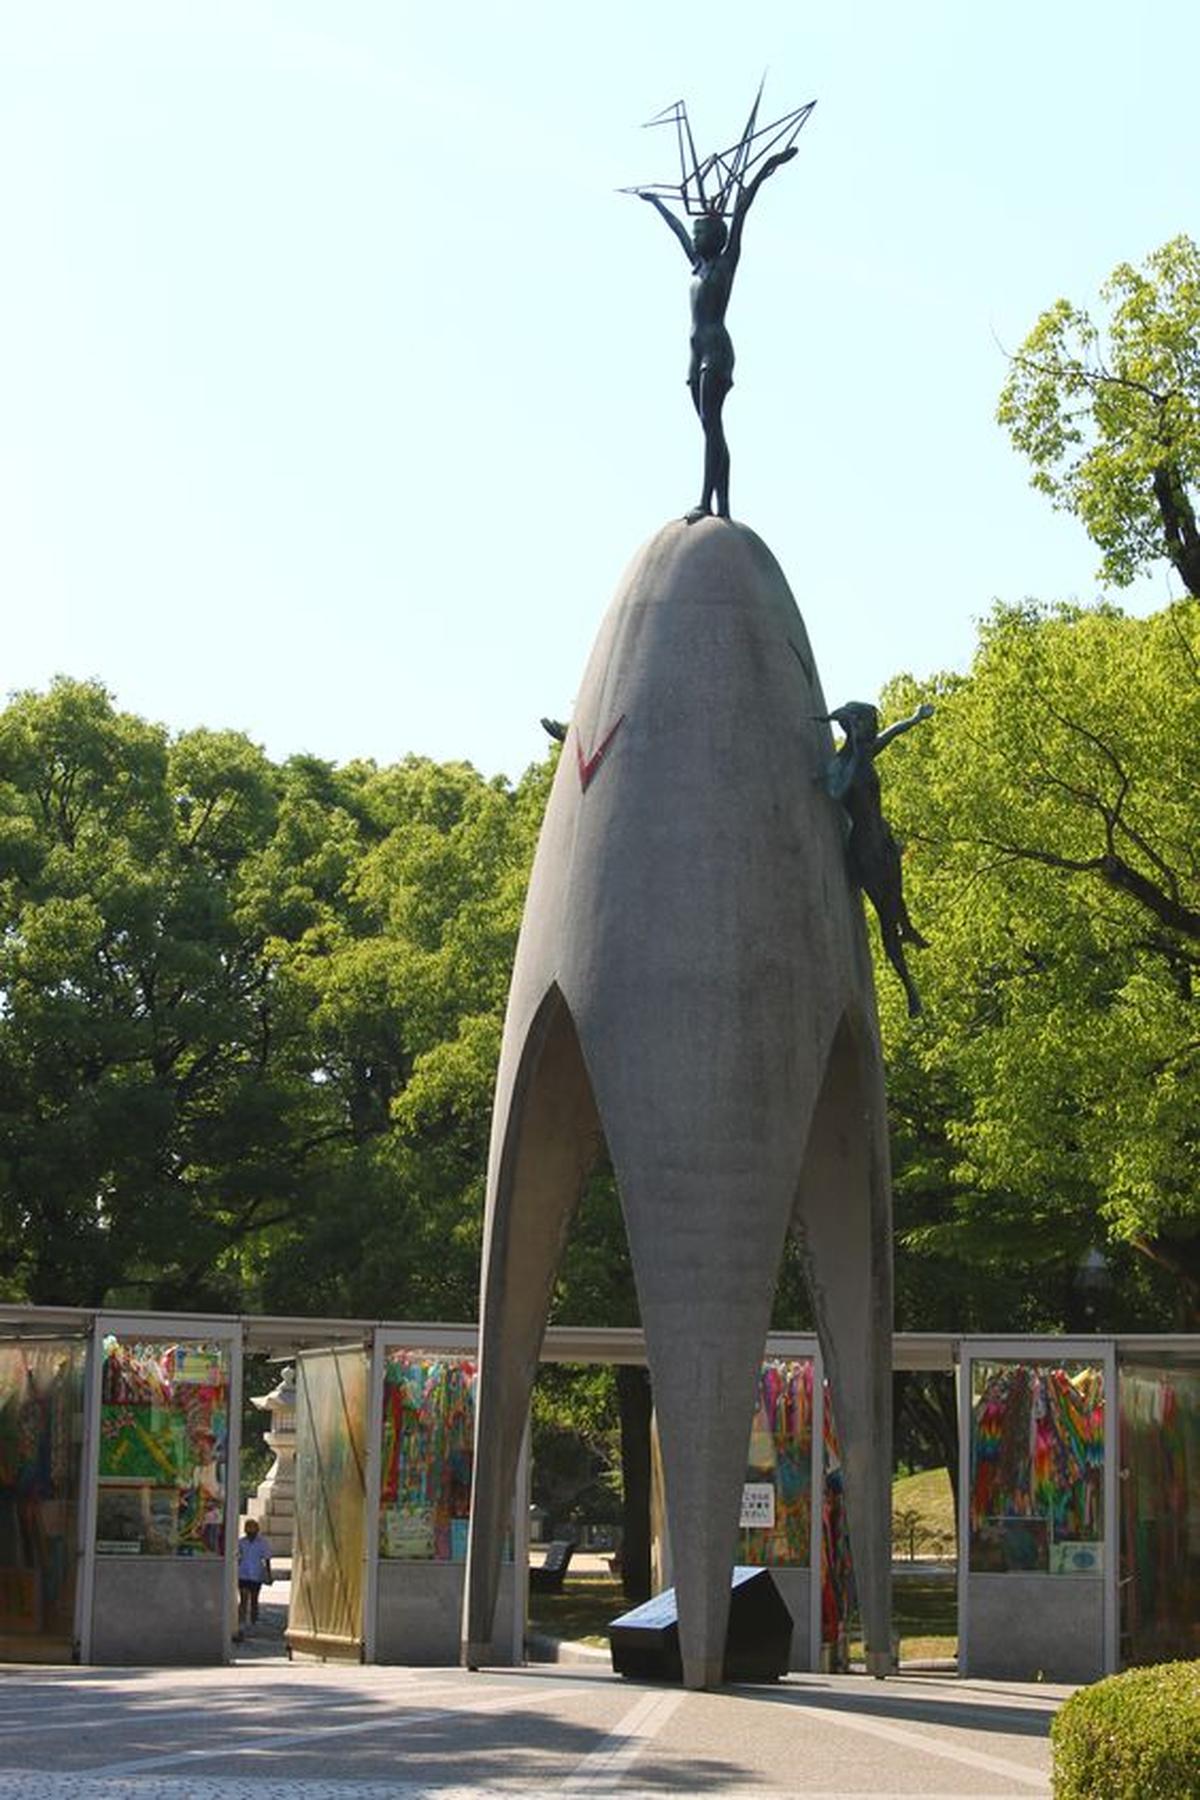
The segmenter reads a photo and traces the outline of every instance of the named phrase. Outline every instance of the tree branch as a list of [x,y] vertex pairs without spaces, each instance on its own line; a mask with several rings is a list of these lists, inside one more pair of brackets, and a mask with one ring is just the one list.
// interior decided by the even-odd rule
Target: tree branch
[[1099,871],[1106,884],[1131,896],[1163,924],[1184,936],[1200,941],[1200,913],[1182,905],[1117,855],[1107,855],[1098,862]]
[[1104,819],[1106,843],[1109,854],[1116,856],[1116,837],[1119,832],[1140,852],[1158,873],[1164,888],[1174,900],[1178,898],[1178,881],[1174,870],[1139,831],[1128,823],[1122,811],[1132,785],[1132,777],[1109,742],[1098,733],[1058,708],[1039,688],[1033,687],[1038,700],[1055,721],[1090,744],[1109,765],[1120,785],[1115,801],[1110,802],[1086,789],[1077,789],[1049,772],[1046,778],[1086,804],[1094,805]]
[[1130,1240],[1136,1250],[1178,1278],[1186,1291],[1181,1301],[1186,1310],[1185,1329],[1193,1329],[1200,1314],[1200,1239],[1194,1238],[1177,1242],[1159,1236],[1151,1237],[1139,1236]]
[[1109,386],[1139,393],[1157,406],[1165,406],[1169,400],[1179,398],[1179,390],[1172,388],[1161,391],[1131,377],[1114,374],[1102,368],[1098,370],[1091,369],[1085,363],[1069,359],[1065,361],[1041,361],[1018,351],[1010,359],[1013,363],[1038,375],[1046,375],[1058,380],[1074,378],[1093,388]]
[[1133,898],[1164,925],[1190,939],[1200,941],[1200,913],[1182,905],[1118,856],[1110,853],[1090,858],[1073,858],[1054,852],[995,838],[983,837],[950,840],[958,843],[1000,852],[1018,860],[1028,861],[1069,873],[1096,874],[1108,886]]
[[1171,463],[1161,463],[1154,468],[1152,479],[1155,498],[1161,519],[1169,558],[1190,594],[1200,598],[1200,537],[1193,508],[1177,471]]

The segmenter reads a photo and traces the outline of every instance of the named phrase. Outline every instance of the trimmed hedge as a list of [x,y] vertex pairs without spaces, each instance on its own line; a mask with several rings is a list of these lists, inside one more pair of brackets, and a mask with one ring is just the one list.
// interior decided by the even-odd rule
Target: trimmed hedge
[[1200,1800],[1200,1660],[1135,1669],[1079,1690],[1064,1705],[1051,1724],[1054,1800]]

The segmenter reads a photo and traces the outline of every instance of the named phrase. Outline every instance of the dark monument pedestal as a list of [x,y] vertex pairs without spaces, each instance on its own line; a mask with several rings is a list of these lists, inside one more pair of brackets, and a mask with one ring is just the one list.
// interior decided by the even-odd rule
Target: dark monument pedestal
[[[738,1566],[733,1569],[729,1619],[722,1676],[726,1682],[754,1682],[778,1679],[787,1673],[793,1626],[793,1619],[767,1568]],[[623,1676],[650,1681],[682,1681],[682,1671],[675,1589],[669,1589],[612,1621],[608,1629],[614,1671]]]

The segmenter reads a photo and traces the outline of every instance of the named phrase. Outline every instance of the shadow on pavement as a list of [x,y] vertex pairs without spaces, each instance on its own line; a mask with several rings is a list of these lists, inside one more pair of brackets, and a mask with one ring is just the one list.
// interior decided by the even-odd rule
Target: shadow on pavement
[[995,1701],[968,1688],[952,1688],[939,1681],[937,1693],[914,1695],[909,1691],[899,1691],[887,1682],[876,1684],[870,1692],[839,1692],[836,1687],[811,1688],[788,1682],[773,1687],[738,1687],[725,1690],[742,1695],[753,1693],[766,1703],[803,1709],[806,1705],[863,1716],[979,1732],[1046,1738],[1059,1697],[1048,1692],[1044,1702]]
[[[565,1772],[612,1748],[612,1726],[559,1717],[550,1704],[541,1705],[519,1672],[511,1672],[515,1704],[472,1707],[473,1700],[496,1700],[510,1683],[494,1674],[476,1684],[464,1677],[460,1694],[398,1693],[393,1686],[371,1695],[322,1679],[296,1680],[292,1671],[272,1673],[249,1689],[243,1681],[226,1693],[187,1678],[201,1672],[180,1670],[169,1692],[138,1691],[150,1675],[161,1682],[163,1670],[97,1671],[86,1687],[102,1684],[137,1733],[137,1754],[123,1748],[119,1767],[108,1767],[114,1752],[84,1728],[49,1739],[34,1723],[27,1734],[8,1732],[1,1780],[18,1780],[34,1771],[71,1777],[86,1794],[90,1777],[118,1775],[139,1790],[168,1765],[167,1785],[186,1778],[204,1786],[236,1777],[250,1792],[260,1779],[278,1783],[330,1781],[436,1790],[450,1781],[456,1789],[529,1793],[561,1789]],[[648,1747],[637,1757],[636,1789],[702,1795],[745,1790],[755,1780],[755,1769],[732,1758],[693,1756],[686,1761],[686,1791],[680,1788],[680,1762]],[[646,1689],[635,1684],[629,1688],[631,1706]],[[40,1678],[33,1678],[26,1691],[45,1690]],[[521,1770],[522,1787],[511,1786],[515,1769]]]

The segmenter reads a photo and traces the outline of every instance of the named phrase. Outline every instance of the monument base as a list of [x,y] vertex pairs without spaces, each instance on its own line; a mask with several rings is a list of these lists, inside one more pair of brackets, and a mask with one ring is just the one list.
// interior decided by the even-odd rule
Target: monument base
[[[788,1672],[793,1620],[767,1568],[739,1566],[733,1570],[727,1635],[723,1663],[706,1665],[700,1681],[689,1681],[688,1685],[708,1687],[723,1682],[756,1682],[777,1680]],[[678,1682],[684,1680],[675,1592],[672,1588],[614,1620],[608,1628],[614,1672],[639,1680]]]

